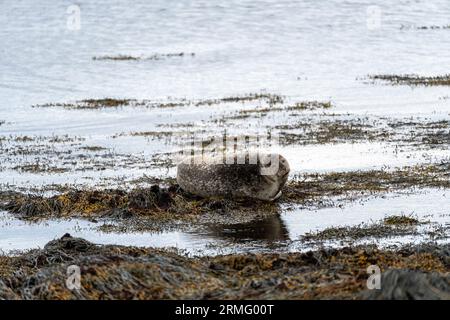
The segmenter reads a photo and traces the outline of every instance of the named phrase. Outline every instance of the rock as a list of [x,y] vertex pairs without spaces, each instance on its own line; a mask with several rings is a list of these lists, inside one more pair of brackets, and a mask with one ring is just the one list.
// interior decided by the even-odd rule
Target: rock
[[389,300],[450,300],[450,276],[441,275],[437,273],[425,273],[417,271],[393,269],[383,273],[381,277],[381,289],[366,290],[362,294],[362,299]]

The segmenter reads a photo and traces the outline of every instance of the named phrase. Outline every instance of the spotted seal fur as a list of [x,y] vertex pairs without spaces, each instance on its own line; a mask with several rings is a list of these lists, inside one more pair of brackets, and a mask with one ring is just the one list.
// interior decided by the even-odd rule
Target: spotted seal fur
[[231,162],[217,161],[217,158],[212,157],[200,156],[189,157],[182,160],[177,167],[177,182],[183,190],[202,197],[221,197],[239,199],[246,198],[250,198],[268,201],[273,201],[281,196],[281,190],[287,180],[290,169],[288,162],[284,157],[278,154],[247,154],[238,162],[240,155],[234,155],[234,160]]

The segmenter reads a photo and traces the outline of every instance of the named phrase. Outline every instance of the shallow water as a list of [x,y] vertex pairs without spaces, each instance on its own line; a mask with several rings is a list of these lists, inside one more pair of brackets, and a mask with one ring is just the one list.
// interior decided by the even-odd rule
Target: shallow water
[[[67,28],[69,3],[41,0],[32,2],[2,1],[0,17],[3,27],[0,36],[3,49],[0,56],[2,109],[21,108],[22,114],[30,104],[94,97],[112,96],[141,98],[156,97],[197,97],[202,98],[265,90],[318,99],[332,97],[338,101],[347,102],[350,109],[390,109],[389,104],[401,102],[398,108],[409,110],[411,101],[421,110],[420,104],[433,102],[444,89],[440,88],[411,90],[407,88],[372,88],[360,85],[354,79],[369,73],[412,73],[441,74],[450,61],[448,54],[450,44],[444,40],[449,30],[417,30],[410,28],[401,29],[402,25],[409,27],[436,25],[447,25],[450,11],[447,1],[374,1],[343,2],[335,0],[321,1],[226,1],[135,1],[132,6],[122,1],[78,1],[81,13],[81,29],[73,32]],[[132,61],[116,62],[91,60],[93,56],[125,54],[139,56],[149,56],[155,53],[174,53],[178,52],[195,53],[195,57],[140,62]],[[367,12],[368,6],[377,5],[381,14],[379,27],[372,30],[366,26],[371,17]]]
[[[142,156],[147,161],[156,153],[168,151],[164,141],[125,137],[113,139],[113,135],[125,132],[163,130],[157,124],[199,122],[216,114],[243,107],[239,104],[215,107],[162,109],[66,110],[59,108],[29,108],[33,105],[51,102],[65,102],[83,99],[108,97],[146,99],[200,99],[230,96],[260,91],[285,95],[294,100],[330,100],[337,106],[331,112],[400,117],[419,116],[448,120],[450,103],[448,87],[418,87],[413,89],[407,86],[369,85],[358,79],[368,74],[387,73],[416,73],[426,75],[443,75],[450,62],[448,36],[450,30],[416,30],[418,26],[447,25],[450,12],[447,1],[397,1],[380,1],[376,4],[380,14],[379,24],[372,28],[371,1],[345,2],[331,0],[318,3],[314,1],[175,1],[135,1],[132,6],[120,1],[79,1],[81,29],[76,31],[67,28],[69,3],[41,0],[30,3],[7,0],[0,3],[0,21],[4,27],[0,32],[0,122],[0,136],[16,135],[47,136],[67,134],[82,137],[85,145],[100,145],[116,152]],[[310,170],[335,170],[423,162],[421,158],[385,155],[396,151],[392,148],[379,149],[374,146],[369,150],[364,146],[323,146],[285,150],[294,168]],[[102,177],[141,176],[145,173],[152,175],[167,175],[165,170],[145,167],[79,174],[50,175],[20,174],[6,170],[0,172],[1,182],[23,186],[65,182],[96,184]],[[121,54],[148,57],[155,53],[175,53],[179,52],[196,54],[157,60],[127,61],[93,61],[94,56]],[[442,150],[434,157],[441,159],[449,156],[448,150]],[[238,126],[245,131],[251,130],[251,121]],[[215,130],[215,124],[207,124],[207,129]]]
[[[30,2],[6,0],[0,3],[0,136],[51,136],[66,135],[84,138],[77,147],[66,144],[54,148],[64,153],[75,151],[80,146],[102,146],[115,154],[116,162],[103,170],[86,170],[63,173],[32,173],[3,168],[5,164],[36,162],[36,156],[0,157],[0,185],[29,188],[51,184],[98,185],[105,181],[110,186],[121,186],[121,181],[143,176],[174,176],[174,170],[146,165],[154,155],[170,148],[167,141],[125,136],[114,138],[119,133],[163,130],[158,125],[193,122],[201,128],[215,132],[224,130],[208,122],[212,118],[242,108],[242,104],[225,104],[215,107],[160,109],[123,108],[104,110],[67,110],[60,108],[30,108],[37,104],[106,97],[146,99],[202,99],[232,96],[256,92],[278,93],[296,101],[311,100],[332,101],[335,106],[330,112],[359,116],[420,117],[435,120],[450,120],[449,87],[415,87],[365,84],[360,78],[370,74],[400,74],[443,75],[450,64],[450,30],[416,30],[418,26],[448,25],[450,13],[449,1],[379,1],[375,4],[380,12],[379,26],[369,27],[373,17],[368,10],[374,1],[343,2],[335,0],[319,1],[224,1],[134,1],[133,5],[119,0],[77,1],[81,14],[81,30],[74,31],[67,28],[69,2],[42,0]],[[2,220],[0,242],[2,250],[21,249],[39,246],[65,232],[75,233],[97,242],[160,246],[174,246],[191,251],[206,250],[209,240],[216,245],[244,239],[250,248],[261,246],[261,239],[246,239],[250,235],[262,237],[270,233],[273,241],[291,241],[309,230],[339,224],[346,225],[379,218],[388,213],[440,214],[449,204],[439,191],[413,196],[371,200],[364,205],[358,204],[316,211],[285,212],[277,221],[268,221],[250,226],[242,225],[204,234],[104,234],[93,231],[91,223],[83,221],[61,222],[49,221],[48,225],[23,223],[5,215]],[[381,168],[442,161],[450,157],[449,149],[399,151],[395,145],[362,142],[283,147],[279,149],[289,161],[294,173]],[[125,61],[93,61],[94,56],[121,54],[148,57],[156,53],[175,53],[179,52],[196,54],[157,60]],[[232,133],[252,131],[265,123],[245,120],[230,128]],[[131,155],[142,159],[127,167],[118,155]],[[271,123],[289,121],[289,115],[278,114],[264,121]],[[65,161],[51,156],[40,160],[59,165]],[[266,230],[275,224],[279,230],[275,234]],[[116,182],[104,179],[119,178]]]
[[[281,215],[245,224],[209,226],[198,231],[183,232],[179,231],[152,233],[105,233],[97,230],[99,224],[82,220],[51,220],[44,223],[31,223],[18,220],[4,212],[0,217],[0,250],[7,252],[42,247],[49,241],[57,238],[66,233],[84,238],[98,244],[116,244],[163,248],[173,247],[193,255],[210,255],[239,252],[282,251],[302,251],[310,248],[310,244],[300,242],[300,237],[311,231],[318,231],[337,226],[353,226],[369,222],[377,222],[388,216],[397,215],[411,216],[427,224],[419,227],[420,231],[430,230],[433,225],[448,225],[450,214],[448,205],[450,192],[444,190],[428,189],[412,193],[390,194],[349,203],[339,208],[325,208],[314,210],[296,208],[284,211]],[[381,246],[408,244],[432,240],[425,235],[407,236],[376,239],[367,238],[353,242],[356,244],[375,243]],[[342,246],[339,241],[327,243],[333,246]],[[450,237],[447,229],[446,236]]]

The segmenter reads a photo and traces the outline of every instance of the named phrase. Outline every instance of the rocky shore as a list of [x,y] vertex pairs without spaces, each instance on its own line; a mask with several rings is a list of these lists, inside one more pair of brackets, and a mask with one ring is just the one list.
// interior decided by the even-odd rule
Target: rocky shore
[[[266,254],[243,254],[208,257],[189,257],[173,251],[111,245],[101,246],[67,234],[59,239],[51,241],[42,250],[33,250],[14,256],[0,256],[0,298],[7,299],[381,299],[450,299],[450,245],[423,244],[419,246],[409,246],[392,250],[380,250],[373,246],[363,246],[339,249],[325,249],[300,253]],[[368,276],[367,267],[377,265],[381,271],[381,289],[368,290],[367,285]],[[71,290],[67,287],[68,267],[74,265],[80,267],[80,288]]]

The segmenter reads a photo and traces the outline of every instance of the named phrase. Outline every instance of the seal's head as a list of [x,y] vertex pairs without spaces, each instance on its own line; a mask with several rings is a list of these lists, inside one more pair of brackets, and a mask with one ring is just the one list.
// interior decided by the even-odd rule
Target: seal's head
[[290,170],[289,162],[281,155],[277,154],[266,154],[260,156],[260,162],[261,185],[257,193],[257,198],[263,200],[267,200],[271,201],[275,200],[281,196],[281,190],[284,185],[287,181]]
[[280,180],[281,186],[282,186],[287,182],[289,171],[290,173],[290,167],[288,161],[282,155],[278,155],[279,157],[279,169],[276,175]]

